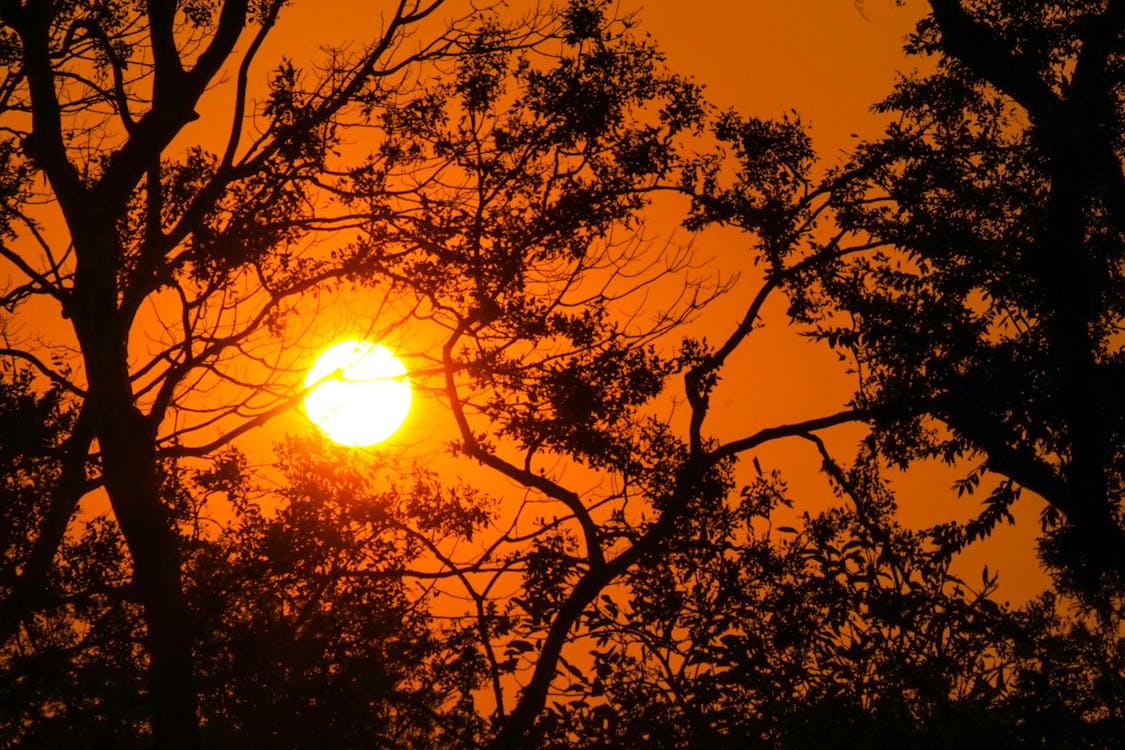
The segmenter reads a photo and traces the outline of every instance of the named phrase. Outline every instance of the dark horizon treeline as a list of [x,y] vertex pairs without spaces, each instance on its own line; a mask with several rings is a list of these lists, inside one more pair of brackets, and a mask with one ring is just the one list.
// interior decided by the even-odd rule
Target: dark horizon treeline
[[[894,502],[868,463],[839,470],[839,495],[862,499],[777,528],[769,520],[776,507],[795,503],[777,472],[765,473],[727,502],[701,503],[655,556],[634,567],[585,613],[583,636],[556,677],[552,699],[523,741],[528,748],[1045,747],[1112,747],[1121,730],[1124,687],[1120,613],[1082,609],[1051,591],[1018,608],[995,601],[996,573],[965,581],[949,570],[967,534],[955,523],[913,532],[896,524]],[[409,490],[390,490],[354,452],[319,440],[288,442],[278,458],[288,482],[275,513],[263,513],[240,453],[225,453],[211,467],[165,474],[165,494],[184,529],[198,524],[199,499],[221,495],[230,502],[235,516],[219,535],[185,536],[181,550],[198,643],[195,651],[203,747],[478,747],[495,731],[486,692],[496,666],[506,682],[535,658],[535,645],[564,570],[558,547],[546,538],[521,557],[520,564],[543,572],[526,584],[516,608],[497,600],[489,617],[453,619],[431,612],[437,602],[408,583],[427,552],[413,542],[413,529],[442,522],[468,539],[490,520],[466,488],[450,490],[423,473]],[[20,747],[150,747],[142,613],[130,588],[128,556],[111,520],[103,516],[81,524],[82,532],[65,542],[52,581],[36,604],[38,614],[5,649],[2,690],[6,740]],[[49,395],[36,398],[25,379],[2,388],[0,427],[4,435],[25,435],[29,420],[50,426],[4,476],[4,527],[20,530],[36,521],[36,488],[49,481],[49,448],[69,419]],[[504,650],[494,665],[483,654],[480,627],[486,623],[493,646]]]
[[[666,69],[640,18],[615,18],[610,2],[575,0],[525,16],[476,9],[434,34],[450,3],[402,2],[362,47],[331,53],[317,66],[267,60],[269,94],[255,100],[255,57],[285,6],[277,1],[210,0],[180,4],[1,2],[0,252],[18,281],[4,286],[2,321],[33,327],[29,302],[53,301],[79,350],[51,349],[13,325],[0,375],[0,742],[18,748],[609,748],[1112,747],[1125,729],[1125,646],[1121,631],[1125,536],[1121,513],[1125,459],[1125,177],[1122,172],[1125,2],[933,1],[906,48],[935,64],[899,83],[878,109],[893,116],[888,131],[825,172],[800,121],[715,111],[692,79]],[[485,471],[468,482],[308,436],[286,438],[266,474],[236,448],[237,437],[300,401],[296,367],[323,299],[342,289],[369,301],[369,332],[417,343],[415,385],[437,396],[458,437],[449,450]],[[769,357],[755,335],[764,303],[778,295],[788,302],[788,322],[850,362],[857,390],[839,411],[785,424],[750,424],[728,443],[710,436],[711,396],[737,376],[727,366],[736,352]],[[689,322],[725,290],[690,250],[645,242],[642,221],[656,195],[677,194],[688,230],[735,226],[747,239],[743,273],[760,281],[736,326],[693,339]],[[996,572],[963,580],[952,572],[959,553],[1003,523],[1023,490],[1045,499],[1039,554],[1054,587],[1020,608],[996,601]],[[802,508],[780,471],[760,466],[755,449],[785,438],[818,455],[837,507],[775,526],[777,508]],[[174,146],[209,86],[231,89],[235,126],[220,152]],[[935,457],[962,469],[962,481],[927,498],[896,498],[881,472]],[[897,522],[898,505],[984,493],[977,518],[914,531]],[[55,208],[69,235],[61,247],[40,226],[42,205]],[[862,425],[865,436],[848,459],[831,428]],[[96,493],[110,508],[94,518],[81,504]],[[491,497],[498,478],[513,496]]]

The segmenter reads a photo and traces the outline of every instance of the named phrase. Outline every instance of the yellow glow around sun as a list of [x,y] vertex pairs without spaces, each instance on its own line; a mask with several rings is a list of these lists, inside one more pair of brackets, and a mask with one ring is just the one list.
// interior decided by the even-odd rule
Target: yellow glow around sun
[[321,353],[305,379],[304,387],[313,389],[305,396],[304,406],[309,418],[334,442],[351,446],[370,446],[385,440],[395,433],[406,418],[411,405],[412,393],[405,366],[387,347],[365,341],[350,340],[336,343]]

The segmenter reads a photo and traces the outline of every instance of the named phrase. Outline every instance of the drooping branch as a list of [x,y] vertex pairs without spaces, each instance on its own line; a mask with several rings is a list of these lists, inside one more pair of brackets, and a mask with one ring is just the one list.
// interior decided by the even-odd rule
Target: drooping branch
[[73,395],[83,398],[87,393],[62,374],[48,365],[33,353],[23,349],[11,348],[0,348],[0,356],[12,357],[29,363],[40,373],[48,378],[52,383]]
[[868,415],[862,410],[851,410],[817,419],[763,429],[749,437],[723,445],[705,453],[693,453],[684,460],[657,519],[630,545],[604,564],[585,571],[569,592],[557,611],[543,639],[534,670],[515,705],[488,748],[492,750],[516,750],[523,747],[526,736],[544,706],[565,646],[573,629],[587,608],[604,589],[651,553],[656,552],[675,529],[690,506],[691,499],[698,493],[700,482],[705,474],[736,455],[783,437],[807,437],[816,431],[843,424],[864,421]]
[[801,437],[808,433],[844,424],[865,422],[871,418],[872,414],[868,409],[855,408],[841,411],[834,414],[790,424],[766,428],[746,437],[728,442],[709,452],[708,456],[714,462],[733,457],[768,442],[787,437]]
[[468,422],[458,390],[453,352],[461,338],[474,322],[467,319],[449,337],[443,346],[443,360],[446,364],[445,379],[446,394],[463,443],[462,450],[470,457],[529,488],[533,488],[562,503],[572,512],[582,529],[589,563],[592,569],[604,567],[605,559],[600,539],[600,531],[578,494],[561,486],[544,476],[519,467],[504,460],[481,444]]

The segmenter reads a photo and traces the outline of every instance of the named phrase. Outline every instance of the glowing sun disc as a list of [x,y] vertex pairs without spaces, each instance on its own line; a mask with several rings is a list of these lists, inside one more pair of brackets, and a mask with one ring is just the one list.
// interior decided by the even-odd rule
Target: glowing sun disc
[[387,439],[398,430],[410,410],[412,395],[404,364],[385,346],[365,341],[351,340],[336,343],[321,353],[305,379],[304,388],[313,388],[304,398],[304,408],[311,421],[336,443],[359,447],[373,445]]

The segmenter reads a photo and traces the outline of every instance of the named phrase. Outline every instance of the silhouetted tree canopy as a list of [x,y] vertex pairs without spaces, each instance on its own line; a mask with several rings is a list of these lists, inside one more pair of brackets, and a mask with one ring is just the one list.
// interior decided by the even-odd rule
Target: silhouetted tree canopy
[[[693,79],[670,70],[640,21],[602,0],[573,0],[529,13],[406,0],[356,20],[357,43],[314,62],[256,59],[291,7],[283,2],[98,3],[0,0],[0,255],[13,279],[0,289],[0,597],[0,741],[17,747],[512,748],[1110,747],[1125,729],[1125,642],[1121,638],[1122,480],[1120,67],[1123,3],[983,3],[936,0],[907,47],[935,65],[902,81],[878,109],[896,116],[887,133],[823,170],[801,120],[716,110]],[[403,341],[414,386],[449,423],[448,465],[332,445],[318,432],[277,437],[272,457],[253,454],[240,438],[300,402],[303,358],[321,344],[314,323],[336,296],[346,297],[359,329]],[[834,412],[716,433],[713,399],[735,376],[729,363],[757,341],[765,304],[783,294],[790,322],[853,362],[857,395]],[[1059,586],[1018,607],[998,600],[996,570],[966,576],[958,555],[1004,520],[1022,489],[1045,499],[1043,558]],[[645,223],[656,211],[676,217],[690,234],[718,224],[743,230],[741,318],[702,337],[692,322],[730,288],[687,241],[651,237]],[[964,480],[927,497],[897,497],[884,468],[935,456],[964,469]],[[754,453],[784,439],[820,460],[821,512]],[[898,507],[973,491],[994,484],[978,518],[921,529],[903,524]],[[847,460],[828,432],[845,424],[864,434]],[[218,129],[217,142],[193,142],[197,119]],[[45,308],[68,333],[35,329]]]
[[884,243],[886,251],[841,263],[821,275],[822,298],[813,301],[823,337],[855,358],[863,378],[859,399],[876,410],[885,455],[904,463],[920,456],[967,458],[986,470],[1012,479],[989,498],[990,513],[1002,514],[1023,487],[1047,499],[1042,554],[1064,583],[1090,592],[1103,583],[1118,589],[1125,564],[1121,504],[1125,474],[1122,327],[1125,280],[1122,273],[1125,184],[1121,166],[1123,128],[1120,72],[1125,11],[1117,2],[968,3],[937,0],[906,48],[937,63],[931,71],[904,79],[877,109],[896,118],[885,138],[862,146],[839,173],[833,205],[841,227]]

